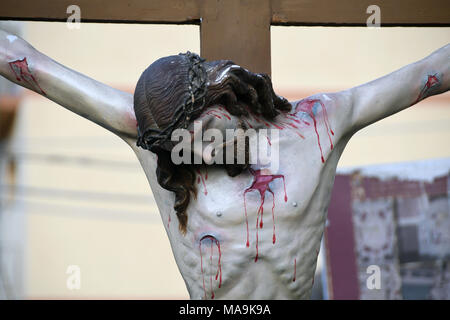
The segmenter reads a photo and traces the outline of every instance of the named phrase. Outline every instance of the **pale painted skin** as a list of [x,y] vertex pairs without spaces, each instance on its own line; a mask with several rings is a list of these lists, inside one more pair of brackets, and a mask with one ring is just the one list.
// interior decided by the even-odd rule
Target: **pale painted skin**
[[[338,161],[350,137],[361,128],[408,107],[430,95],[446,92],[450,86],[450,45],[443,47],[424,59],[374,81],[339,93],[318,94],[308,99],[318,99],[325,105],[330,127],[334,132],[331,138],[335,148],[331,150],[321,107],[315,115],[325,162],[322,163],[312,119],[306,113],[298,112],[297,117],[308,121],[310,125],[303,124],[298,130],[305,138],[300,137],[293,128],[279,131],[280,164],[278,172],[265,172],[269,174],[281,174],[285,176],[288,201],[284,201],[283,183],[279,178],[269,184],[275,195],[276,243],[272,242],[272,196],[267,191],[264,215],[264,227],[258,231],[259,245],[258,262],[254,261],[256,253],[256,220],[260,197],[257,191],[246,193],[247,202],[250,246],[246,246],[246,220],[244,212],[243,192],[253,183],[253,176],[247,172],[233,178],[229,177],[223,169],[209,169],[206,183],[208,194],[204,195],[202,183],[198,185],[198,198],[192,199],[188,209],[189,218],[186,235],[181,234],[173,207],[174,194],[160,187],[155,177],[156,161],[155,155],[136,146],[136,127],[132,95],[112,88],[62,66],[36,50],[23,40],[0,30],[0,73],[8,79],[43,95],[70,110],[100,125],[121,137],[135,152],[147,176],[169,238],[177,264],[193,299],[211,298],[212,291],[216,298],[241,299],[294,299],[309,298],[321,239],[323,234],[328,206]],[[18,80],[8,63],[27,58],[29,70],[38,84]],[[206,235],[212,236],[220,242],[222,280],[221,289],[215,277],[218,269],[218,247],[215,242],[203,239],[200,253],[199,240]],[[224,127],[229,120],[224,117],[219,121],[215,120],[214,126]],[[438,82],[426,88],[427,81],[433,74]],[[249,119],[254,128],[267,128],[255,122]],[[285,115],[281,115],[273,122],[282,121]],[[211,256],[211,242],[214,251]]]

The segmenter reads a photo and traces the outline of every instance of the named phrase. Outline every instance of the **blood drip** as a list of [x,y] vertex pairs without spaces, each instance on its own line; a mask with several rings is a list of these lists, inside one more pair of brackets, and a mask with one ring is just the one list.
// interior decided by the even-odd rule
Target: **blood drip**
[[299,124],[301,123],[301,121],[295,118],[290,114],[289,114],[285,116],[287,117],[286,118],[295,122]]
[[220,115],[216,114],[214,110],[210,110],[206,112],[207,115],[211,115],[219,119],[223,119],[222,118]]
[[295,131],[300,138],[305,139],[305,137],[300,133],[296,131]]
[[226,111],[221,108],[217,108],[220,110],[223,110],[221,111],[220,111],[213,109],[207,111],[206,113],[207,115],[211,115],[219,119],[222,119],[222,116],[226,117],[229,120],[231,120],[231,118],[226,112]]
[[291,281],[295,282],[296,280],[296,259],[294,259],[294,273],[293,280]]
[[243,119],[245,123],[246,123],[249,128],[253,128],[253,126],[247,121],[249,120]]
[[271,192],[273,199],[272,211],[273,225],[273,243],[277,242],[276,241],[275,228],[275,218],[274,214],[275,202],[275,196],[273,191],[269,188],[269,183],[279,178],[283,179],[284,191],[285,195],[284,199],[287,203],[287,196],[286,192],[285,179],[284,175],[265,175],[261,174],[261,170],[257,170],[249,169],[250,173],[254,176],[254,179],[252,185],[244,191],[244,206],[246,222],[247,236],[246,246],[249,247],[249,239],[248,216],[246,206],[246,199],[245,194],[256,189],[259,193],[261,198],[261,202],[257,212],[256,231],[256,250],[255,263],[258,259],[258,227],[261,228],[263,227],[263,207],[265,199],[265,192]]
[[[199,246],[201,262],[201,269],[203,285],[205,297],[206,300],[207,296],[207,293],[205,283],[203,268],[203,262],[202,251],[201,244],[202,246],[202,241],[207,240],[209,240],[211,244],[210,249],[210,266],[212,269],[212,264],[213,250],[214,246],[212,245],[215,243],[218,249],[218,255],[219,253],[218,261],[218,265],[215,280],[216,282],[219,278],[219,283],[218,288],[221,288],[222,281],[222,277],[221,254],[221,249],[219,240],[214,237],[215,236],[210,235],[206,235],[201,238],[199,242]],[[215,296],[212,285],[212,275],[210,275],[210,283],[211,299],[215,299]]]
[[284,127],[276,124],[274,122],[270,121],[269,120],[270,125],[274,126],[276,128],[281,130],[285,128]]
[[440,83],[439,82],[439,81],[435,74],[433,75],[428,75],[427,81],[426,83],[420,92],[418,97],[414,103],[414,104],[418,102],[422,99],[424,98],[427,93],[428,90],[433,86]]
[[231,117],[227,114],[223,112],[220,112],[220,114],[221,114],[227,118],[229,120],[231,120]]
[[26,82],[31,86],[37,89],[44,95],[46,95],[46,94],[39,85],[37,81],[29,69],[26,57],[25,56],[22,60],[18,60],[11,62],[9,62],[9,65],[15,76],[17,81],[22,81],[22,80]]
[[[251,109],[247,108],[247,112],[248,111],[250,116],[258,123],[262,123],[268,128],[274,127],[277,129],[282,130],[288,127],[293,128],[295,133],[301,138],[304,139],[304,136],[299,132],[300,128],[298,126],[290,122],[296,122],[294,123],[300,124],[301,122],[300,120],[295,118],[296,114],[294,113],[283,113],[284,116],[289,122],[283,121],[283,118],[278,118],[276,122],[276,124],[274,120],[270,120],[266,121],[254,113]],[[254,128],[253,127],[245,118],[244,120],[250,128]],[[307,121],[303,121],[306,125],[310,125]]]
[[204,191],[204,195],[206,195],[208,194],[206,186],[205,180],[207,180],[208,174],[206,170],[205,177],[205,179],[203,176],[200,170],[198,169],[196,169],[196,171],[199,176],[198,178],[197,176],[197,182],[199,185],[200,181],[201,181],[203,185]]
[[316,116],[314,115],[313,108],[318,102],[322,108],[323,112],[323,116],[324,122],[329,140],[331,149],[331,151],[334,147],[331,137],[334,133],[330,126],[326,109],[322,101],[318,99],[306,99],[298,102],[295,110],[295,114],[299,112],[303,112],[308,114],[313,121],[315,132],[316,134],[321,155],[321,160],[323,164],[325,162],[322,147],[320,141],[320,137],[318,132],[317,125]]
[[231,120],[231,118],[228,114],[226,110],[225,111],[222,107],[218,107],[218,109],[222,112],[219,112],[229,120]]

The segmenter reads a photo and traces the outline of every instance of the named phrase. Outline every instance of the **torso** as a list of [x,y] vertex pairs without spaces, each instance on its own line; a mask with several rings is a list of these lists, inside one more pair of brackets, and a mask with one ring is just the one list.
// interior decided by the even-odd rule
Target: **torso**
[[[235,177],[229,177],[223,169],[205,167],[197,173],[198,199],[191,199],[187,212],[189,217],[186,235],[181,234],[173,207],[174,195],[158,186],[155,174],[156,156],[148,151],[133,147],[149,180],[170,240],[177,264],[193,299],[295,299],[310,298],[314,274],[337,164],[349,137],[340,130],[348,120],[348,115],[339,113],[339,106],[325,94],[293,103],[293,112],[280,115],[272,122],[249,117],[249,124],[256,129],[279,128],[279,169],[263,176],[254,165],[253,172],[247,171]],[[264,196],[263,212],[259,211],[262,201]],[[327,108],[325,113],[320,102]],[[269,140],[270,144],[277,143]]]

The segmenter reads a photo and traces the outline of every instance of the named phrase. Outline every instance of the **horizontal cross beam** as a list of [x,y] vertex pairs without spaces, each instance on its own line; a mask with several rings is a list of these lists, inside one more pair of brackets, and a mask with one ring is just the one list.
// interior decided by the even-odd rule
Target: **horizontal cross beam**
[[450,26],[450,0],[444,0],[274,0],[40,0],[1,0],[0,19],[42,21],[66,21],[68,17],[67,8],[74,4],[81,8],[81,22],[192,24],[200,25],[201,55],[210,60],[229,59],[255,72],[262,72],[270,74],[270,25],[341,26],[365,26],[369,15],[366,11],[369,6],[375,4],[381,8],[381,26]]
[[[3,0],[0,9],[0,19],[47,21],[65,21],[68,15],[66,11],[67,7],[74,4],[80,6],[82,13],[82,21],[87,22],[142,23],[187,24],[200,24],[200,19],[205,12],[204,7],[219,6],[231,0],[71,0]],[[333,25],[337,26],[356,25],[365,26],[367,18],[366,10],[370,5],[377,4],[381,9],[382,26],[450,26],[450,2],[445,0],[316,0],[268,0],[266,5],[270,5],[271,25]],[[245,5],[252,2],[251,0],[239,0],[239,5]]]
[[366,21],[369,16],[366,12],[368,7],[372,5],[376,5],[380,7],[381,15],[381,26],[450,26],[450,2],[446,0],[335,0],[277,0],[272,2],[272,25],[310,25],[325,26],[329,25],[334,26],[366,26]]

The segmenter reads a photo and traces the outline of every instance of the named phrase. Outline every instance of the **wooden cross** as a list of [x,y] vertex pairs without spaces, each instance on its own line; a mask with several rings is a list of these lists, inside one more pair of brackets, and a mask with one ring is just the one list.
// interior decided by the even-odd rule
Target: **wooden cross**
[[271,73],[270,25],[301,26],[365,26],[369,15],[366,11],[370,5],[378,5],[381,10],[381,26],[450,26],[450,0],[275,0],[41,0],[3,0],[0,9],[0,19],[42,21],[66,21],[68,16],[67,11],[68,6],[76,4],[81,8],[81,22],[96,22],[170,24],[193,24],[200,25],[201,56],[209,60],[228,59],[254,72]]

